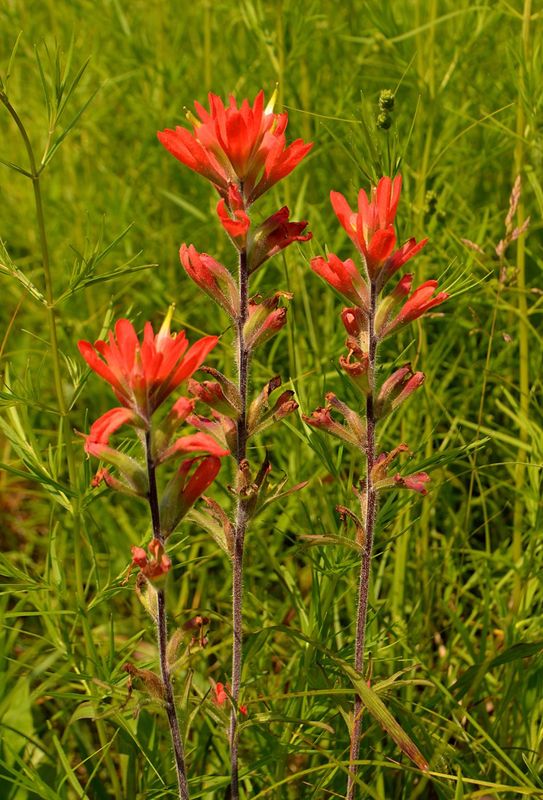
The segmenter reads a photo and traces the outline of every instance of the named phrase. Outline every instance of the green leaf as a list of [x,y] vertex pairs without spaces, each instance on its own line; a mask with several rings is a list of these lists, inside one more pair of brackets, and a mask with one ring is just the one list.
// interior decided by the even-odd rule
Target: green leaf
[[350,679],[357,691],[364,705],[369,712],[390,736],[402,751],[423,771],[429,771],[429,764],[413,741],[398,723],[380,698],[366,683],[356,670],[347,663],[336,659]]

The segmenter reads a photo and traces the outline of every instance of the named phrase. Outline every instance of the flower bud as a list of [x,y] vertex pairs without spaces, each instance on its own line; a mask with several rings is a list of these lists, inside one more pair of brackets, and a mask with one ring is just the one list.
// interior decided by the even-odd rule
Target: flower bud
[[[328,402],[326,406],[318,408],[312,412],[312,416],[303,415],[303,420],[308,424],[324,431],[344,441],[348,444],[360,448],[364,448],[366,443],[366,430],[363,422],[358,415],[342,402],[332,393],[325,395]],[[331,413],[332,408],[338,410],[346,419],[348,425],[342,425],[332,418]]]
[[250,220],[245,210],[245,204],[237,186],[231,183],[228,188],[227,201],[223,197],[219,202],[216,209],[221,223],[224,229],[230,237],[238,250],[245,248],[247,239],[247,233],[250,227]]
[[291,390],[284,391],[272,402],[270,398],[273,394],[281,385],[281,378],[278,375],[265,385],[263,389],[251,404],[249,408],[247,421],[249,436],[253,435],[261,432],[270,426],[298,408],[298,404],[294,399],[294,392]]
[[190,393],[199,400],[220,413],[237,420],[241,411],[231,403],[226,396],[220,383],[215,381],[206,381],[200,382],[190,379],[188,385],[188,389]]
[[424,283],[415,290],[403,305],[400,311],[394,319],[387,323],[383,322],[377,332],[383,338],[398,328],[411,322],[417,319],[429,310],[445,301],[450,296],[445,292],[439,292],[433,297],[434,292],[437,287],[437,281],[433,280],[429,280]]
[[159,540],[154,538],[148,546],[148,552],[151,557],[151,559],[143,548],[136,546],[131,546],[132,558],[132,562],[130,568],[130,572],[134,567],[138,567],[141,571],[142,575],[149,580],[154,580],[159,579],[166,575],[171,567],[171,561],[164,551],[163,545]]
[[376,415],[381,418],[385,417],[397,408],[418,388],[423,384],[425,377],[423,372],[413,373],[410,365],[406,365],[393,373],[382,385],[377,398],[376,407]]
[[236,452],[237,446],[237,428],[236,424],[232,419],[212,410],[213,419],[209,419],[203,416],[194,414],[187,419],[187,422],[199,430],[210,434],[220,446],[232,452]]
[[251,298],[249,302],[249,317],[243,328],[246,345],[250,350],[261,344],[264,343],[274,336],[277,332],[283,328],[287,320],[287,308],[279,306],[280,299],[291,300],[292,294],[285,292],[277,292],[271,297],[257,303],[255,298]]
[[412,273],[406,273],[398,282],[394,289],[385,297],[378,302],[375,320],[375,329],[378,333],[388,323],[394,311],[407,296],[411,289],[413,278]]
[[[369,376],[369,358],[368,354],[363,352],[357,347],[351,346],[347,357],[341,356],[339,360],[340,365],[353,383],[366,397],[371,391]],[[358,361],[350,361],[353,354],[357,357]],[[351,340],[350,345],[354,344]]]
[[207,294],[217,303],[234,319],[239,312],[239,301],[236,283],[228,270],[221,264],[205,253],[198,253],[193,245],[182,244],[179,255],[182,264],[190,278]]
[[[219,472],[221,463],[219,458],[214,456],[206,456],[184,461],[171,479],[163,492],[160,504],[160,513],[161,525],[164,535],[167,536],[173,532],[181,520],[213,481]],[[196,468],[191,472],[196,463]]]
[[248,245],[248,262],[249,272],[252,273],[267,260],[294,242],[305,242],[312,238],[312,232],[302,233],[308,225],[307,221],[293,222],[289,221],[290,210],[285,206],[265,220],[256,230]]
[[334,254],[330,253],[327,260],[322,257],[316,257],[311,260],[311,267],[313,271],[329,283],[332,287],[360,309],[367,311],[369,302],[369,295],[368,286],[351,258],[343,261]]
[[420,472],[406,476],[401,476],[398,472],[394,477],[394,482],[397,487],[406,488],[417,492],[425,496],[428,492],[426,485],[430,480],[430,476],[424,472]]

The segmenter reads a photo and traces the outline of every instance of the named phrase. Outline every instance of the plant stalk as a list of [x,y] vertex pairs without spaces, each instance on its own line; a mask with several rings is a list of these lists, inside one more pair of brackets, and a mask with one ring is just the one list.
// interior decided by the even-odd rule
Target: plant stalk
[[[370,390],[366,399],[366,424],[367,436],[365,452],[366,456],[366,475],[365,490],[361,499],[361,509],[365,525],[365,536],[360,568],[355,642],[354,663],[355,670],[363,677],[369,588],[377,506],[377,494],[374,487],[372,472],[375,462],[376,437],[375,433],[376,423],[374,403],[375,375],[377,340],[375,333],[375,317],[377,292],[373,280],[370,289],[370,304],[368,316],[368,349]],[[355,763],[358,759],[361,728],[362,700],[358,695],[354,703],[349,762],[349,770],[346,800],[354,800],[355,794],[357,768]]]
[[[179,797],[183,800],[188,800],[189,795],[183,746],[177,714],[167,654],[168,637],[167,626],[166,598],[164,588],[160,588],[157,592],[157,615],[156,624],[161,674],[164,691],[164,702],[170,730],[178,783]],[[165,541],[161,528],[158,496],[155,469],[152,453],[150,432],[145,433],[145,444],[149,486],[149,494],[148,499],[152,522],[153,535],[163,546]]]
[[[245,499],[238,493],[234,531],[234,547],[232,569],[232,613],[233,633],[231,694],[233,703],[231,711],[229,732],[231,763],[231,800],[239,800],[238,732],[237,728],[238,706],[241,682],[243,633],[243,560],[245,536],[248,520]],[[245,342],[244,327],[248,317],[248,275],[247,252],[244,248],[239,255],[239,313],[236,323],[236,346],[238,369],[238,388],[241,400],[241,410],[237,425],[237,439],[236,460],[238,468],[238,492],[241,488],[241,467],[246,458],[247,436],[247,393],[250,352]]]
[[[526,471],[526,455],[522,447],[529,439],[528,429],[530,406],[529,341],[528,311],[526,277],[526,259],[525,236],[520,236],[517,240],[517,265],[519,366],[519,447],[515,472],[515,497],[513,513],[513,532],[511,552],[515,573],[511,606],[513,614],[517,613],[521,606],[523,595],[523,577],[520,570],[520,564],[523,553],[523,532],[526,526],[526,510],[523,491]],[[525,153],[526,119],[524,103],[524,91],[526,83],[526,73],[530,60],[530,38],[531,0],[525,0],[523,9],[522,32],[522,49],[523,57],[520,78],[517,118],[517,143],[515,155],[515,175],[523,175],[525,166]],[[521,226],[525,218],[524,205],[521,199],[517,212],[517,225]]]

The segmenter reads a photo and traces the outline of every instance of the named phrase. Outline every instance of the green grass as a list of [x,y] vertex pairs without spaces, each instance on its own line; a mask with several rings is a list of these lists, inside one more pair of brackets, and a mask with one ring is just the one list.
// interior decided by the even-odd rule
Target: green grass
[[[69,97],[52,141],[71,127],[41,175],[62,374],[61,395],[70,410],[68,429],[83,430],[112,403],[108,389],[86,371],[75,346],[78,338],[96,339],[116,316],[158,321],[175,301],[175,322],[193,335],[226,331],[211,363],[228,369],[231,335],[226,322],[182,272],[176,251],[184,240],[231,265],[234,257],[214,215],[215,198],[207,184],[177,163],[158,145],[156,130],[183,122],[183,108],[211,91],[250,97],[279,83],[279,100],[289,111],[289,133],[316,142],[310,157],[256,209],[259,217],[288,202],[295,218],[309,219],[315,240],[303,248],[294,247],[262,269],[257,289],[293,291],[288,327],[260,352],[252,370],[254,393],[275,373],[292,383],[305,414],[321,403],[328,389],[355,401],[335,365],[343,347],[340,300],[308,268],[308,258],[327,246],[345,258],[352,250],[331,209],[327,194],[335,188],[353,201],[358,187],[399,165],[406,183],[398,217],[400,237],[429,235],[431,242],[416,262],[417,279],[441,278],[454,297],[435,315],[383,346],[383,370],[409,360],[428,375],[422,394],[383,429],[382,449],[406,440],[414,452],[412,465],[432,472],[432,491],[424,500],[397,495],[384,498],[379,517],[368,635],[372,687],[432,764],[423,778],[376,722],[364,718],[359,795],[377,800],[542,797],[542,575],[541,257],[541,10],[534,4],[529,26],[522,3],[419,0],[401,3],[251,2],[49,1],[4,0],[0,5],[0,71],[5,78],[14,42],[22,30],[7,89],[40,158],[48,139],[49,122],[36,51],[52,98],[57,45],[65,64],[73,40],[71,80],[90,56],[89,64]],[[145,506],[89,486],[93,468],[74,435],[72,474],[68,475],[54,377],[40,242],[31,181],[0,164],[1,312],[1,494],[0,797],[10,800],[175,797],[166,720],[138,684],[129,697],[124,663],[156,669],[152,627],[131,587],[121,585],[132,545],[145,541],[149,531]],[[358,555],[349,547],[308,543],[307,534],[355,537],[337,518],[335,504],[353,505],[352,480],[363,468],[345,451],[291,416],[252,447],[253,464],[270,454],[273,482],[310,482],[305,489],[267,506],[250,530],[247,546],[244,693],[250,713],[241,728],[242,776],[247,798],[340,798],[345,791],[349,738],[347,717],[355,691],[341,662],[351,660]],[[210,617],[209,644],[188,654],[175,682],[185,734],[193,798],[223,798],[228,784],[227,714],[211,704],[210,681],[228,678],[231,645],[229,565],[216,543],[193,521],[175,534],[170,592],[173,619],[181,626],[198,611]],[[493,250],[503,235],[511,187],[518,172],[523,176],[522,214],[532,219],[528,234],[500,266]],[[16,127],[0,106],[0,159],[28,168],[27,157]],[[381,89],[397,91],[390,131],[375,128]],[[227,468],[213,496],[229,504]],[[428,191],[437,195],[437,213],[428,214]],[[465,247],[462,237],[480,245],[483,255]]]

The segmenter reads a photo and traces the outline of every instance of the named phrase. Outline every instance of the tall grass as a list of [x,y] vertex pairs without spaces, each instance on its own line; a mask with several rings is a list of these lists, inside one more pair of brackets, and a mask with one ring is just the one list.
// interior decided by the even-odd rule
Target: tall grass
[[[293,218],[310,219],[314,246],[288,251],[260,276],[259,291],[286,284],[295,295],[288,327],[254,359],[254,387],[278,373],[290,380],[304,413],[317,406],[326,390],[350,397],[334,361],[344,339],[336,324],[338,301],[308,269],[307,259],[327,247],[345,259],[350,250],[328,204],[330,188],[350,195],[400,158],[405,184],[401,234],[430,235],[431,243],[419,257],[421,275],[436,275],[454,294],[440,319],[403,334],[401,363],[420,360],[428,377],[419,402],[410,404],[403,436],[393,419],[383,433],[383,448],[405,437],[416,451],[412,468],[432,472],[433,490],[425,505],[407,499],[384,503],[379,515],[367,645],[370,684],[431,763],[430,773],[422,778],[370,716],[364,717],[358,792],[376,800],[395,798],[543,797],[541,764],[542,686],[540,574],[542,570],[541,267],[541,10],[528,2],[305,3],[175,3],[6,0],[0,7],[0,72],[5,80],[13,46],[22,30],[7,86],[8,98],[26,130],[38,170],[44,152],[53,153],[39,177],[43,226],[32,180],[8,164],[34,171],[14,116],[0,108],[0,216],[2,303],[1,528],[0,796],[12,799],[173,797],[175,782],[164,719],[141,685],[129,692],[124,663],[156,668],[144,611],[123,581],[130,547],[148,536],[145,508],[89,488],[91,471],[75,433],[109,406],[105,388],[82,368],[75,342],[105,330],[114,316],[159,320],[173,300],[178,326],[200,333],[216,331],[221,320],[205,325],[210,309],[178,267],[179,242],[216,240],[213,256],[229,259],[205,183],[192,180],[161,152],[155,133],[208,91],[250,96],[279,82],[280,100],[289,109],[289,132],[317,142],[311,155],[286,184]],[[247,798],[342,797],[348,768],[348,716],[355,690],[343,665],[352,660],[356,553],[348,545],[355,532],[342,526],[332,508],[349,499],[355,466],[348,453],[291,417],[250,453],[255,462],[268,450],[278,491],[307,480],[307,488],[264,507],[247,541],[244,691],[249,714],[241,726],[241,781]],[[227,567],[217,545],[196,521],[175,539],[171,617],[180,627],[198,612],[210,618],[207,647],[189,646],[175,680],[194,797],[223,797],[229,782],[227,713],[210,702],[210,680],[228,674],[232,634],[227,622],[230,596]],[[502,272],[493,252],[502,235],[515,174],[524,179],[519,221],[531,215],[529,234],[508,250]],[[376,128],[378,93],[386,87],[397,92],[392,128]],[[90,55],[53,133],[50,118]],[[398,350],[382,346],[382,364],[392,366]],[[214,365],[223,370],[228,353],[218,345]],[[215,496],[228,503],[227,477]],[[462,238],[478,243],[483,253],[465,247]]]

